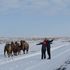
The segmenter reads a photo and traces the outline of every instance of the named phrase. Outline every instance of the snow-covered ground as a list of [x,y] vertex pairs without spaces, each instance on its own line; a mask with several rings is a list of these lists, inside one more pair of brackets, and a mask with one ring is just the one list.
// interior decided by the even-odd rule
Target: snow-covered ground
[[0,70],[63,70],[61,69],[65,67],[66,70],[70,70],[70,64],[69,66],[70,62],[69,64],[70,60],[70,43],[68,42],[62,42],[62,40],[57,40],[56,42],[55,40],[51,46],[51,51],[52,59],[50,60],[46,60],[48,59],[41,60],[40,56],[41,58],[41,51],[40,53],[41,47],[41,45],[35,45],[40,42],[37,41],[29,42],[30,47],[29,52],[28,54],[22,54],[17,56],[11,57],[9,58],[4,56],[3,52],[4,46],[4,44],[0,44]]

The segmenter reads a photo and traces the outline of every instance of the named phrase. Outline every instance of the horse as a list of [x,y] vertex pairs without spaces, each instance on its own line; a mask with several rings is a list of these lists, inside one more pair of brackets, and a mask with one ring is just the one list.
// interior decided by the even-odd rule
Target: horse
[[18,56],[20,54],[21,50],[21,48],[18,42],[16,40],[15,44]]
[[21,51],[22,50],[25,55],[25,51],[27,54],[29,50],[29,45],[26,41],[22,40],[20,42]]
[[11,44],[7,43],[4,48],[4,53],[5,57],[7,52],[8,57],[12,56],[12,49]]
[[13,42],[11,42],[11,44],[13,55],[17,56],[18,49],[17,48],[16,44]]

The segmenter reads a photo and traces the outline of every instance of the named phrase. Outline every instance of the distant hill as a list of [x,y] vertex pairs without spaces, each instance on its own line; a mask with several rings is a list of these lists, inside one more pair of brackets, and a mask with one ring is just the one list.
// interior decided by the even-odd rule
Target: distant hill
[[14,41],[18,41],[23,40],[31,41],[44,40],[45,38],[49,39],[53,39],[56,40],[61,39],[66,41],[70,41],[70,37],[34,37],[30,38],[18,37],[0,37],[0,44],[3,43]]

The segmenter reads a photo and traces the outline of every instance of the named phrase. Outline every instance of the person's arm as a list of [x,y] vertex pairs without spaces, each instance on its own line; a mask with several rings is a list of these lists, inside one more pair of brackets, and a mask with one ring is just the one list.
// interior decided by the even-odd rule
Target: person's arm
[[49,41],[50,43],[51,45],[53,41],[53,39]]
[[42,45],[44,43],[41,42],[37,44],[35,45]]
[[53,38],[52,40],[49,42],[53,42]]

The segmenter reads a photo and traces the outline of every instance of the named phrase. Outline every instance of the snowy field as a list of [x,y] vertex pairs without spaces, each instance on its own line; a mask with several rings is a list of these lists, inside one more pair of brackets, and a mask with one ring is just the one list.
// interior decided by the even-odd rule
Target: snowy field
[[4,46],[6,44],[0,44],[0,70],[70,70],[70,64],[69,66],[70,62],[70,43],[68,42],[62,42],[62,40],[57,40],[56,42],[55,40],[51,46],[51,56],[52,54],[51,58],[52,56],[51,60],[46,60],[48,59],[41,60],[40,56],[41,58],[41,51],[40,53],[41,47],[41,45],[35,45],[40,42],[36,41],[29,42],[30,47],[29,52],[28,54],[22,54],[21,52],[21,55],[15,56],[9,58],[4,56],[3,52]]

